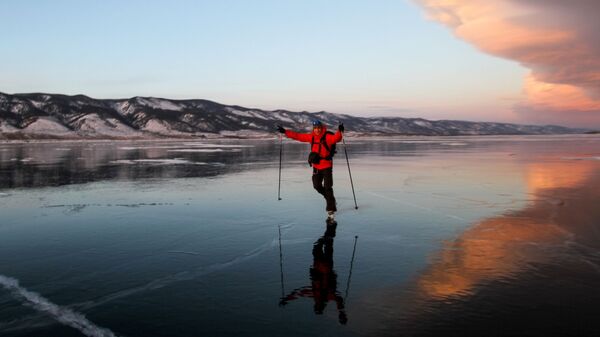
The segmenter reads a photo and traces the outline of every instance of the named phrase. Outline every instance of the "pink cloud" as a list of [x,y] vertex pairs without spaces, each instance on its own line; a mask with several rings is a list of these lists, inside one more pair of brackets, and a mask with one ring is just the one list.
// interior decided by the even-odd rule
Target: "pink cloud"
[[430,17],[452,29],[455,35],[472,44],[485,53],[516,61],[532,71],[524,80],[524,91],[527,98],[516,106],[515,111],[528,120],[542,123],[545,121],[573,125],[593,125],[600,128],[600,21],[597,16],[600,11],[600,1],[591,0],[564,1],[560,0],[415,0],[424,7]]

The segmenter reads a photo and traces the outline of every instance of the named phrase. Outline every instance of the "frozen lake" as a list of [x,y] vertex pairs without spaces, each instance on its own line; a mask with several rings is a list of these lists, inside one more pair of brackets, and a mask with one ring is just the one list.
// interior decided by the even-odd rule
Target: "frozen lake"
[[600,272],[600,136],[555,136],[347,139],[347,145],[359,209],[355,210],[342,144],[334,161],[334,188],[338,204],[337,227],[326,227],[325,200],[312,189],[307,144],[284,142],[281,201],[277,200],[279,153],[279,140],[0,143],[0,336],[400,336],[498,336],[599,335],[598,313]]

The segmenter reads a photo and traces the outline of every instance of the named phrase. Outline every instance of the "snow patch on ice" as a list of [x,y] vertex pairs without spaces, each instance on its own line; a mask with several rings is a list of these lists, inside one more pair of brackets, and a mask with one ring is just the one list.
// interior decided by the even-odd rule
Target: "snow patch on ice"
[[167,146],[165,145],[161,146],[158,145],[154,146],[136,146],[138,147],[131,146],[127,147],[127,146],[122,147],[118,147],[118,150],[128,151],[135,150],[154,149],[174,149],[183,147],[181,146]]
[[251,130],[241,130],[237,131],[221,131],[218,133],[222,136],[227,137],[238,137],[259,138],[263,138],[272,137],[272,132],[259,131]]
[[454,142],[451,142],[447,143],[441,143],[442,145],[453,146],[465,146],[469,144],[466,143]]
[[145,164],[166,165],[180,165],[184,164],[201,165],[205,165],[208,163],[202,162],[192,162],[188,160],[177,158],[173,159],[142,159],[130,160],[124,159],[111,161],[108,163],[117,164]]
[[200,153],[221,152],[239,152],[242,150],[238,149],[222,149],[218,148],[214,149],[207,149],[209,148],[202,149],[196,148],[193,148],[189,149],[177,149],[169,150],[166,152],[171,152],[192,153]]
[[184,146],[189,146],[205,148],[235,148],[252,147],[256,147],[253,145],[241,145],[221,144],[201,143],[183,143]]

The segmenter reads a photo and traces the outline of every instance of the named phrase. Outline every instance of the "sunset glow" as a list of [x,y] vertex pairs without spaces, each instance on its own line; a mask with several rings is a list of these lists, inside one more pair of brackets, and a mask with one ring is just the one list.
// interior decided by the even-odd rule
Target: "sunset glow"
[[[439,0],[422,0],[418,1],[426,10],[431,18],[449,27],[456,36],[472,44],[483,52],[518,62],[523,66],[531,70],[524,80],[525,99],[519,103],[521,112],[526,116],[528,110],[541,115],[536,119],[544,121],[544,113],[564,113],[562,120],[566,123],[577,124],[579,119],[596,124],[600,124],[600,51],[597,47],[599,38],[597,14],[600,10],[600,3],[587,1],[581,2],[540,1],[530,0],[521,1]],[[591,112],[584,117],[572,114],[573,111]],[[557,121],[554,116],[549,120]]]

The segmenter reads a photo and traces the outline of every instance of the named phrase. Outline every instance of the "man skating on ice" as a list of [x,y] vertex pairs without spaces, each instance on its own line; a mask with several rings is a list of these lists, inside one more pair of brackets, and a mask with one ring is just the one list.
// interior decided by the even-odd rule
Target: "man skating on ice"
[[289,130],[285,130],[282,126],[278,126],[278,131],[282,133],[287,137],[302,142],[311,143],[311,152],[309,156],[309,163],[313,168],[313,173],[312,178],[313,186],[317,192],[324,196],[326,200],[326,209],[329,221],[333,221],[335,212],[337,211],[333,188],[332,166],[333,166],[332,158],[335,153],[335,144],[342,140],[342,134],[344,130],[343,124],[339,124],[337,133],[327,132],[326,126],[318,119],[313,122],[313,129],[311,133],[299,133]]

